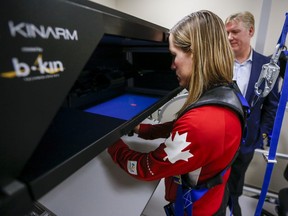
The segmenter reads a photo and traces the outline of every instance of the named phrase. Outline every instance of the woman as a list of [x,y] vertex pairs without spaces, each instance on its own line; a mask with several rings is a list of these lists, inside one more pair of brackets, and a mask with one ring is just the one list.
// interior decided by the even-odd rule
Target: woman
[[[147,181],[165,179],[166,192],[165,197],[168,201],[174,203],[176,199],[177,189],[185,187],[176,183],[175,176],[187,177],[190,187],[203,184],[223,171],[229,165],[238,149],[241,139],[242,132],[241,119],[236,111],[226,106],[218,105],[217,100],[227,96],[216,97],[216,104],[203,103],[200,107],[193,106],[205,98],[215,100],[214,94],[206,94],[221,86],[227,87],[232,83],[233,63],[234,59],[222,20],[212,12],[203,10],[191,14],[185,17],[170,30],[169,41],[169,48],[173,58],[171,67],[176,73],[180,85],[188,90],[188,99],[177,114],[177,118],[172,122],[157,125],[141,124],[134,129],[142,139],[168,138],[158,148],[148,153],[142,153],[131,150],[121,139],[107,149],[114,161],[129,174],[135,178]],[[210,189],[200,198],[194,202],[192,208],[193,216],[202,215],[225,215],[226,204],[223,198],[230,169],[228,168],[219,182]],[[192,215],[191,211],[186,210],[186,215]],[[182,210],[187,206],[182,206]]]

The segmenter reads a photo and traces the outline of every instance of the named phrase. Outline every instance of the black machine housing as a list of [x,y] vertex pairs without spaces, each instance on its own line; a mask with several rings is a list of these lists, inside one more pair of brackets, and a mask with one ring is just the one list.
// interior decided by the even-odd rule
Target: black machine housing
[[[12,0],[5,3],[0,9],[1,18],[0,25],[0,43],[1,47],[0,58],[0,134],[0,215],[23,215],[30,211],[33,202],[42,196],[104,150],[122,136],[126,134],[137,125],[180,92],[174,72],[170,70],[171,59],[168,48],[167,29],[123,13],[86,0],[59,0],[39,1],[35,0],[23,1]],[[85,110],[96,105],[108,102],[127,94],[155,98],[154,102],[150,104],[127,119],[118,118],[113,116],[90,113]],[[114,109],[119,112],[118,104],[114,105]],[[129,106],[138,106],[132,102]]]

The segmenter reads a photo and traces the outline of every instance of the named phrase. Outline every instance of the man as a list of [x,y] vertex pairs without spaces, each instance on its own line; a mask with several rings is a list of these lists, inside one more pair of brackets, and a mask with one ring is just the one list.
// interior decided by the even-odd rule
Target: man
[[236,216],[242,215],[240,206],[238,200],[242,194],[244,185],[245,173],[253,157],[255,148],[263,148],[263,140],[267,141],[269,135],[271,134],[278,104],[279,99],[278,84],[276,83],[272,91],[264,98],[255,101],[255,97],[254,86],[258,79],[262,69],[262,65],[268,63],[270,59],[258,53],[251,47],[250,42],[255,32],[254,23],[254,16],[249,12],[244,12],[231,15],[225,20],[225,25],[229,40],[235,57],[233,78],[237,83],[243,95],[249,103],[251,107],[251,114],[247,122],[247,133],[244,142],[241,144],[239,154],[232,166],[231,173],[228,184],[230,192],[230,200],[233,205],[233,215]]

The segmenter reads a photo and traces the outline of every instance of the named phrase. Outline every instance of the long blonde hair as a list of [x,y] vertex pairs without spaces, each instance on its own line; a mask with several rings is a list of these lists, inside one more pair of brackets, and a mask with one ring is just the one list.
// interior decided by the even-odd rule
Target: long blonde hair
[[193,61],[189,83],[187,100],[177,114],[179,115],[189,105],[197,101],[203,93],[212,87],[224,83],[228,83],[232,82],[234,57],[227,35],[223,21],[215,14],[210,11],[205,10],[201,10],[188,15],[178,22],[170,31],[173,36],[173,42],[175,46],[180,48],[186,53],[190,52],[192,53],[191,57]]

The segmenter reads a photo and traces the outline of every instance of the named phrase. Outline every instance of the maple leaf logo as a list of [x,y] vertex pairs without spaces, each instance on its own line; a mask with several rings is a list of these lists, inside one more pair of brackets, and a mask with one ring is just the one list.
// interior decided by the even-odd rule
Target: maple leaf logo
[[179,135],[178,131],[177,131],[174,137],[174,140],[172,140],[172,133],[165,143],[166,147],[164,150],[166,152],[167,156],[163,158],[164,161],[168,159],[171,163],[174,163],[178,161],[179,160],[183,160],[188,161],[189,158],[194,156],[189,151],[189,150],[182,152],[182,150],[186,148],[191,142],[187,142],[186,140],[188,132],[181,135]]

